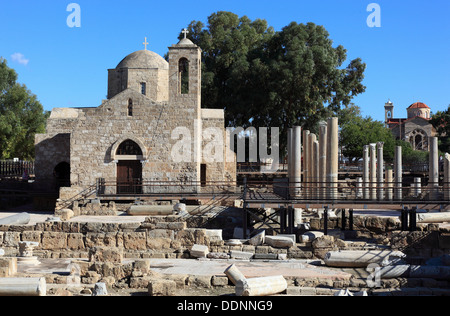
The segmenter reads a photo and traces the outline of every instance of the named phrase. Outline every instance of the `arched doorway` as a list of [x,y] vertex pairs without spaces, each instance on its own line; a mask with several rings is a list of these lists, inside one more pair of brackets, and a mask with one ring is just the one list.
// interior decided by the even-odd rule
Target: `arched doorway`
[[137,143],[129,139],[121,143],[118,147],[116,152],[117,168],[117,194],[142,194],[142,166],[141,162],[143,154],[142,150]]
[[66,162],[62,162],[58,164],[57,164],[55,168],[54,169],[53,174],[55,178],[55,186],[56,190],[58,190],[62,187],[69,187],[71,186],[70,181],[70,164]]

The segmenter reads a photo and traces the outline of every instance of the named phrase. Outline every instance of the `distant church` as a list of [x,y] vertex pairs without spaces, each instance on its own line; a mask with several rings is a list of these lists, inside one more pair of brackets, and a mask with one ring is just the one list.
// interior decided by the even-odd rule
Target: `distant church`
[[[169,62],[157,54],[147,50],[145,41],[145,49],[133,53],[124,58],[115,69],[108,69],[108,85],[107,98],[100,106],[93,108],[54,108],[47,122],[46,133],[36,135],[35,142],[36,158],[35,163],[36,183],[41,189],[54,190],[64,186],[86,188],[95,184],[100,180],[112,184],[105,189],[111,194],[130,193],[143,193],[168,190],[170,184],[186,184],[185,190],[198,192],[210,182],[225,181],[236,181],[236,161],[210,161],[201,155],[205,141],[202,137],[202,131],[208,128],[216,128],[221,130],[225,139],[225,122],[223,109],[201,109],[201,49],[188,39],[184,30],[185,36],[178,44],[169,47]],[[174,130],[180,126],[186,133],[190,133],[191,138],[184,139],[186,147],[192,149],[192,155],[186,159],[174,159],[173,146],[183,138],[173,135]],[[141,185],[146,181],[164,181],[165,185],[151,188]],[[225,158],[227,149],[224,145],[223,150]]]
[[385,105],[385,124],[391,131],[396,139],[403,140],[410,143],[414,150],[424,151],[428,151],[428,137],[432,136],[436,136],[436,130],[429,121],[431,118],[431,108],[422,102],[417,102],[411,105],[407,109],[407,118],[394,118],[394,104],[389,100]]

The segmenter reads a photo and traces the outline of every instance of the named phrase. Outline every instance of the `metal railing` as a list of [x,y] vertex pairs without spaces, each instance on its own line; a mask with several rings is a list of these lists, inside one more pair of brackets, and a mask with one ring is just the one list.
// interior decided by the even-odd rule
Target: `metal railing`
[[30,176],[34,175],[34,161],[22,161],[4,160],[0,160],[0,177],[21,177],[25,179],[29,178]]

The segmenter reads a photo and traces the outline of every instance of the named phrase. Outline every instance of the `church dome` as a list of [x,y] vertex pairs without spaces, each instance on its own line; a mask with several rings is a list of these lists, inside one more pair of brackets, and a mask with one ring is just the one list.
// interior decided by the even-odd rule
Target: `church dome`
[[159,55],[151,51],[145,50],[141,50],[130,54],[123,59],[118,65],[115,69],[126,68],[146,68],[169,69],[169,65],[167,61]]

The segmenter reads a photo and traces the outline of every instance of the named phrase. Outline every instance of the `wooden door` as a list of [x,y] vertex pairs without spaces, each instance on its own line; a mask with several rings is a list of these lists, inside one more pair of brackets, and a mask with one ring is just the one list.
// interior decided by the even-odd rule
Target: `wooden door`
[[142,165],[140,161],[119,161],[117,165],[117,194],[142,194]]

